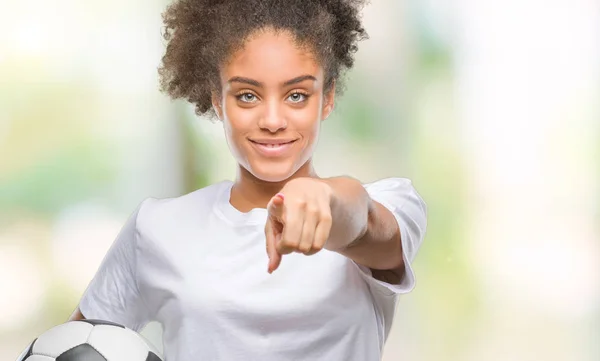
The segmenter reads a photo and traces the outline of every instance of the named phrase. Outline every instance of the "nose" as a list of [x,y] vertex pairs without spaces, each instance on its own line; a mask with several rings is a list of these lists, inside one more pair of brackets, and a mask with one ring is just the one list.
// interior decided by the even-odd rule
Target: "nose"
[[258,126],[263,130],[266,130],[272,133],[276,133],[278,131],[286,129],[287,125],[287,121],[283,112],[282,106],[276,101],[269,101],[264,108],[264,111],[259,120]]

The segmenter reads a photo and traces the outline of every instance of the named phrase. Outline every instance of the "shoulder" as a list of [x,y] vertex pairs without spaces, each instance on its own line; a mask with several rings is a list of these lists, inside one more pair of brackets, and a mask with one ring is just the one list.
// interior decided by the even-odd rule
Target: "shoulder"
[[366,183],[362,183],[365,188],[378,188],[394,186],[395,187],[401,187],[408,188],[412,187],[412,182],[410,179],[401,177],[389,177],[385,178],[381,178],[381,179]]
[[145,199],[139,206],[137,218],[137,226],[138,230],[152,228],[162,225],[167,226],[175,221],[183,220],[190,217],[201,216],[206,214],[210,211],[220,195],[230,186],[231,181],[221,181],[186,194],[177,197],[163,198],[156,198],[150,197]]
[[371,194],[376,194],[390,192],[396,193],[413,194],[417,194],[416,190],[411,180],[407,178],[397,177],[390,177],[388,178],[384,178],[371,182],[367,183],[363,183],[363,185],[367,191]]
[[421,218],[426,217],[427,209],[427,205],[422,196],[418,193],[411,180],[407,178],[392,177],[378,180],[370,183],[364,184],[366,190],[372,199],[383,205],[395,214],[399,213],[401,209],[405,212],[417,215]]

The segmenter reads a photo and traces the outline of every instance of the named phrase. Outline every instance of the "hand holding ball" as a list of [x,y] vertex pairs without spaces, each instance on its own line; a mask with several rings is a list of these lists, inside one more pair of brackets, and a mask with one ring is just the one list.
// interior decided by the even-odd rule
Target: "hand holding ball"
[[44,333],[30,344],[17,361],[164,361],[159,353],[139,334],[118,324],[97,320],[81,320],[79,321],[71,321],[54,327]]

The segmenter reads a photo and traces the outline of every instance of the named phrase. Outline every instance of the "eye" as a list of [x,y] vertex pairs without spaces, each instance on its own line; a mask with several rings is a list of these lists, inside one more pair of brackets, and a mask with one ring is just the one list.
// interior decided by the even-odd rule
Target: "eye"
[[292,103],[299,103],[303,101],[305,101],[308,96],[305,94],[297,92],[290,94],[288,98]]
[[257,101],[257,96],[252,93],[246,92],[248,93],[243,93],[236,96],[238,100],[239,100],[246,103],[253,103]]

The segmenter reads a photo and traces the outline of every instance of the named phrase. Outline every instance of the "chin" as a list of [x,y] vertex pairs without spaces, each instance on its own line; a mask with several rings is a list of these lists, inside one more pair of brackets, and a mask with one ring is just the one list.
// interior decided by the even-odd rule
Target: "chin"
[[269,164],[263,164],[252,166],[249,170],[252,175],[258,179],[262,180],[262,181],[275,183],[284,181],[293,176],[296,170],[291,164],[271,163]]

